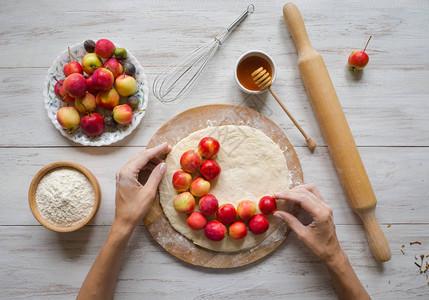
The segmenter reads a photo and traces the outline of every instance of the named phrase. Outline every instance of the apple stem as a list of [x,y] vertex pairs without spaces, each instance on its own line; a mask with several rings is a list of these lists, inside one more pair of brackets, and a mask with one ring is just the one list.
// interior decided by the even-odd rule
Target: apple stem
[[62,87],[62,84],[57,80],[56,76],[53,76],[53,77],[57,83],[61,85]]
[[373,36],[370,36],[367,42],[363,51],[364,53],[366,49],[372,37]]
[[132,114],[142,112],[146,110],[147,109],[144,109],[140,110],[131,112],[134,113]]
[[70,47],[68,47],[68,53],[70,62],[72,62],[71,57],[70,51]]

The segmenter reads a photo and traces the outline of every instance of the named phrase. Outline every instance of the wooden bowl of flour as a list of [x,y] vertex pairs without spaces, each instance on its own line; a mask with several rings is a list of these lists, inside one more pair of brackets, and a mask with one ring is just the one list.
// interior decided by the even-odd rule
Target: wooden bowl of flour
[[76,163],[70,162],[54,162],[41,169],[34,177],[30,185],[28,196],[30,208],[34,216],[40,224],[51,230],[58,232],[71,232],[79,229],[86,225],[96,214],[100,205],[101,199],[101,190],[97,179],[88,169]]

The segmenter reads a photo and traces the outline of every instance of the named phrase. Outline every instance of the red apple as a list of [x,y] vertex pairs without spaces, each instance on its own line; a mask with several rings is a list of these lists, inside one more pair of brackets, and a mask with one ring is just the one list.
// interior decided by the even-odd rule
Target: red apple
[[121,96],[130,96],[136,93],[136,92],[138,88],[137,82],[134,77],[124,74],[119,76],[118,76],[115,81],[116,88]]
[[201,156],[195,151],[193,150],[188,150],[182,155],[180,160],[181,168],[186,172],[191,173],[195,171],[201,166],[202,160]]
[[201,177],[197,177],[191,184],[190,189],[191,194],[197,197],[201,197],[207,194],[210,188],[210,182],[209,182],[205,180]]
[[67,103],[72,103],[74,102],[74,98],[69,95],[64,89],[63,84],[64,80],[57,81],[54,88],[54,92],[58,98]]
[[63,70],[65,77],[67,77],[72,74],[75,73],[83,74],[83,69],[81,65],[77,62],[76,61],[72,61],[64,66]]
[[183,193],[176,195],[173,199],[173,205],[176,211],[180,213],[187,214],[192,213],[195,207],[195,200],[191,193],[187,192],[183,192]]
[[192,182],[192,177],[190,174],[183,171],[178,171],[174,173],[172,180],[173,187],[174,187],[176,191],[181,192],[186,191],[189,189]]
[[360,70],[364,68],[367,64],[369,60],[369,56],[363,51],[355,50],[357,51],[352,52],[349,57],[348,60],[349,70],[354,71]]
[[349,70],[351,71],[355,71],[363,69],[367,64],[369,60],[369,58],[365,51],[372,36],[370,36],[365,47],[362,52],[359,50],[353,51],[350,55],[348,59]]
[[267,219],[264,215],[260,214],[257,214],[253,216],[248,223],[249,228],[252,233],[256,235],[262,234],[266,232],[267,231],[269,227],[269,223]]
[[210,159],[206,159],[202,164],[200,168],[200,172],[201,174],[205,179],[210,181],[213,180],[218,177],[221,171],[221,169],[217,162],[213,160]]
[[191,214],[187,219],[186,223],[191,229],[195,231],[199,231],[203,229],[206,226],[207,222],[206,218],[199,212],[195,211],[191,213]]
[[59,81],[55,78],[57,82],[56,83],[54,88],[54,92],[57,97],[62,100],[62,95],[61,91],[64,91],[65,93],[63,86],[64,79]]
[[253,202],[249,200],[243,200],[238,204],[237,211],[238,216],[243,220],[249,220],[255,214],[256,210],[256,204]]
[[238,240],[244,238],[247,234],[247,228],[245,223],[240,221],[236,221],[229,226],[229,235],[231,239]]
[[83,114],[85,114],[94,111],[96,108],[96,101],[95,96],[90,93],[86,93],[84,97],[75,99],[75,106],[78,111]]
[[115,79],[118,76],[123,73],[123,67],[120,63],[116,58],[110,58],[103,64],[103,68],[105,68],[109,70],[113,73]]
[[277,208],[277,204],[275,198],[274,198],[270,196],[265,196],[261,198],[259,202],[259,208],[261,212],[265,215],[269,215],[273,213]]
[[87,53],[83,58],[81,64],[84,71],[88,74],[93,74],[95,70],[102,67],[103,63],[101,59],[94,53]]
[[211,220],[206,226],[204,232],[205,236],[210,240],[215,241],[219,241],[223,240],[226,234],[227,230],[225,226],[223,224],[216,220]]
[[114,107],[113,112],[113,117],[116,122],[123,125],[128,124],[132,121],[133,116],[132,109],[128,104],[124,104],[122,105],[118,105]]
[[92,81],[92,76],[91,76],[87,78],[86,79],[88,85],[88,89],[87,87],[88,92],[94,95],[96,95],[97,94],[99,90],[93,86]]
[[114,82],[114,78],[113,74],[110,70],[103,68],[98,68],[98,69],[94,71],[93,75],[91,77],[93,87],[99,90],[103,91],[107,91],[112,88]]
[[218,210],[216,215],[218,220],[224,224],[227,225],[231,224],[232,222],[236,220],[237,214],[235,207],[232,204],[228,203],[220,206]]
[[86,80],[83,76],[82,74],[74,73],[73,73],[66,78],[63,83],[63,86],[65,90],[70,96],[74,98],[79,97],[83,97],[85,94],[87,90],[87,85],[88,87]]
[[80,116],[78,112],[74,107],[70,106],[66,107],[63,107],[58,110],[57,115],[57,119],[59,123],[64,129],[68,129],[70,133],[72,131],[73,131],[79,127],[80,121]]
[[84,132],[88,135],[91,136],[95,136],[99,135],[103,133],[105,127],[104,125],[103,118],[97,113],[92,113],[84,116],[81,121],[81,127]]
[[101,39],[97,41],[95,48],[95,52],[99,57],[107,59],[113,56],[115,49],[115,45],[109,40],[105,39]]
[[200,142],[198,146],[198,151],[200,155],[206,158],[210,159],[216,156],[219,151],[220,147],[219,141],[215,139],[210,137],[204,137]]
[[199,209],[202,214],[207,216],[212,215],[218,211],[219,205],[218,201],[215,196],[211,194],[208,194],[204,196],[199,200]]
[[115,89],[111,89],[107,91],[99,91],[96,97],[96,105],[100,107],[109,110],[113,110],[115,106],[119,104],[120,99],[119,95]]

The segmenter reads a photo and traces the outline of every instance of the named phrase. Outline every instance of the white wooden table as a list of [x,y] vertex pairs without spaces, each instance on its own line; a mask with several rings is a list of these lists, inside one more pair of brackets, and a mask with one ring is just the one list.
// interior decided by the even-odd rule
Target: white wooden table
[[[324,58],[378,199],[377,216],[391,246],[392,260],[383,264],[377,263],[370,253],[361,221],[349,207],[314,115],[297,68],[297,53],[282,16],[283,1],[252,1],[257,9],[227,40],[208,66],[206,73],[186,101],[174,106],[165,106],[151,95],[147,113],[137,130],[124,140],[109,147],[96,148],[82,147],[64,138],[51,123],[43,106],[42,89],[48,66],[68,46],[87,39],[108,38],[130,50],[143,65],[150,85],[157,74],[171,62],[218,34],[249,4],[241,1],[32,1],[1,1],[0,6],[0,126],[1,130],[0,215],[0,299],[70,299],[75,297],[108,232],[114,213],[115,171],[146,144],[159,127],[179,112],[191,107],[215,103],[239,104],[253,108],[267,115],[283,129],[298,153],[304,173],[304,181],[317,184],[333,210],[339,239],[359,277],[374,299],[396,299],[426,297],[429,293],[428,280],[414,264],[414,255],[429,254],[429,227],[427,210],[429,198],[429,1],[295,1],[303,15],[312,44]],[[327,270],[292,235],[272,255],[245,267],[227,270],[213,270],[195,267],[179,261],[163,250],[150,236],[143,225],[137,228],[131,240],[117,286],[117,299],[206,299],[303,298],[330,299],[336,297]],[[103,195],[101,207],[95,219],[83,229],[69,234],[54,233],[39,225],[30,212],[27,200],[28,187],[33,176],[46,164],[62,160],[73,161],[88,167],[99,179]],[[270,95],[251,98],[240,92],[233,80],[232,67],[240,54],[251,49],[261,49],[271,54],[278,66],[278,78],[273,88],[301,124],[319,144],[314,154],[310,154],[303,139]],[[345,68],[350,51],[363,47],[369,35],[374,35],[368,48],[370,63],[360,77]],[[409,245],[416,240],[423,245]]]

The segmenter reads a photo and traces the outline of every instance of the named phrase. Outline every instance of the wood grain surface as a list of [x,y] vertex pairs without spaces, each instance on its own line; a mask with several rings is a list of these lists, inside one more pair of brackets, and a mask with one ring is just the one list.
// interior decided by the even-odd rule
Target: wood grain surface
[[[0,129],[0,299],[70,299],[75,297],[108,232],[114,215],[115,173],[132,155],[146,147],[150,139],[163,124],[186,109],[207,104],[232,104],[252,108],[273,120],[287,136],[298,155],[306,182],[316,184],[333,210],[338,237],[357,274],[373,299],[426,299],[429,291],[426,278],[414,264],[414,255],[429,254],[429,224],[427,216],[429,188],[429,100],[429,30],[429,2],[424,0],[295,1],[303,16],[312,45],[323,57],[349,124],[378,201],[376,215],[391,246],[392,259],[381,266],[371,255],[360,219],[350,209],[301,79],[297,65],[297,52],[283,20],[282,7],[287,1],[254,0],[255,10],[227,39],[213,58],[199,82],[186,100],[171,106],[162,105],[150,94],[147,112],[138,128],[124,140],[109,147],[95,148],[82,147],[67,140],[52,125],[43,106],[42,85],[52,61],[68,46],[87,39],[108,38],[130,50],[143,66],[150,86],[158,73],[177,58],[186,54],[221,32],[249,4],[236,0],[101,1],[40,1],[0,1]],[[335,292],[327,270],[301,244],[293,233],[271,254],[248,266],[220,270],[197,267],[177,259],[162,248],[141,224],[132,237],[118,281],[115,299],[262,299],[335,299]],[[98,213],[88,225],[75,232],[62,234],[50,231],[39,224],[29,209],[27,192],[32,179],[42,167],[54,161],[73,161],[86,167],[98,178],[103,197]],[[275,91],[300,124],[318,144],[314,154],[310,153],[301,135],[270,95],[250,96],[242,93],[234,82],[233,67],[240,54],[253,49],[265,50],[277,62]],[[353,51],[363,48],[369,35],[374,35],[367,50],[370,60],[364,72],[352,73],[347,70],[347,57]],[[308,224],[309,218],[303,212],[299,218]],[[420,241],[422,245],[408,245],[413,241]]]
[[[243,125],[252,127],[262,131],[278,145],[283,152],[291,175],[291,188],[303,183],[303,176],[301,166],[295,151],[286,136],[277,125],[268,118],[254,110],[241,106],[221,104],[196,107],[188,110],[171,119],[158,130],[148,143],[148,149],[166,141],[172,146],[195,131],[211,126],[218,131],[218,126],[227,125]],[[291,230],[286,230],[285,226],[281,226],[257,246],[247,250],[229,253],[213,251],[196,245],[174,229],[164,213],[161,206],[158,193],[153,206],[144,220],[147,229],[152,236],[163,248],[176,257],[191,264],[211,268],[235,268],[252,263],[274,251],[286,238]],[[299,212],[299,206],[294,206],[290,212],[296,216]],[[227,135],[222,137],[227,139]]]

